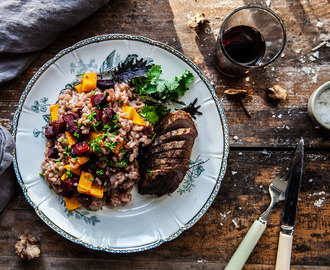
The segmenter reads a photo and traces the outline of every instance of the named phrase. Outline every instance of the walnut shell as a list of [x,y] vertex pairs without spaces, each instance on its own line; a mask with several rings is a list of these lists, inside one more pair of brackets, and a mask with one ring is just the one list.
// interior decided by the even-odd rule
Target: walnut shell
[[271,99],[276,99],[280,101],[284,101],[286,99],[287,95],[286,91],[282,86],[278,85],[275,85],[270,88],[268,88],[268,97],[273,98]]
[[20,258],[29,260],[40,256],[40,245],[38,240],[33,236],[27,232],[24,233],[24,234],[18,237],[21,241],[17,241],[15,245],[16,253]]

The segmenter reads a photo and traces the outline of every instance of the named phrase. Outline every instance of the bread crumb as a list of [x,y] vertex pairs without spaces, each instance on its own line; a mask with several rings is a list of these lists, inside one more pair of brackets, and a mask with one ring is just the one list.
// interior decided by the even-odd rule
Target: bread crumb
[[201,25],[209,22],[209,19],[206,18],[204,13],[195,13],[190,19],[188,22],[188,26],[191,28],[195,29],[195,30]]

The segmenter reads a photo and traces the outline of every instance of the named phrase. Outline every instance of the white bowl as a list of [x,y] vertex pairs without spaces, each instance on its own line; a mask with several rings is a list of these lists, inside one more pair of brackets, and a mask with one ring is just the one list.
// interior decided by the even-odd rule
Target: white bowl
[[[319,87],[316,91],[315,90],[311,96],[310,96],[308,104],[308,112],[311,118],[319,125],[329,130],[330,130],[330,119],[329,121],[330,114],[330,81],[328,81],[328,82]],[[325,91],[329,92],[327,95],[328,97],[326,101],[328,101],[321,104],[320,98],[324,97],[325,95]],[[325,114],[329,115],[326,118],[328,119],[325,119]]]

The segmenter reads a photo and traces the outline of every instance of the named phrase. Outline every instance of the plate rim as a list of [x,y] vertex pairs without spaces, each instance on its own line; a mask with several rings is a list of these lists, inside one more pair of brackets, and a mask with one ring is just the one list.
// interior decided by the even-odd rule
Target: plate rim
[[114,40],[132,40],[158,47],[176,56],[184,62],[197,73],[199,77],[206,85],[216,105],[220,118],[223,130],[224,145],[223,146],[223,154],[221,168],[211,194],[207,200],[197,213],[184,225],[167,237],[151,243],[141,245],[137,247],[123,248],[104,247],[88,243],[78,238],[73,236],[59,227],[48,218],[38,207],[32,200],[20,174],[17,161],[16,147],[13,152],[13,165],[16,177],[22,189],[24,195],[27,200],[41,220],[47,224],[51,228],[65,238],[73,242],[84,246],[93,250],[100,250],[112,253],[130,253],[143,251],[151,249],[161,245],[178,237],[181,233],[190,228],[204,215],[213,202],[219,191],[221,183],[226,171],[227,165],[227,160],[229,152],[229,134],[225,114],[219,99],[216,95],[214,87],[211,84],[205,77],[196,65],[179,51],[164,43],[142,36],[137,36],[122,34],[105,34],[91,37],[80,41],[58,52],[55,56],[42,65],[30,80],[24,90],[20,98],[13,120],[13,127],[12,136],[16,142],[18,123],[24,103],[33,86],[44,72],[54,63],[62,57],[71,52],[81,47],[100,42]]

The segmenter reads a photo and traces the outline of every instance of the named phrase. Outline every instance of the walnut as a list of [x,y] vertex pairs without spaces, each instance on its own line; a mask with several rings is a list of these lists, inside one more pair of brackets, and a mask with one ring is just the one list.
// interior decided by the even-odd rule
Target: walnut
[[191,28],[192,28],[196,30],[199,26],[200,25],[208,22],[210,21],[206,18],[204,13],[195,13],[190,19],[188,22],[188,26]]
[[284,88],[279,85],[275,85],[270,88],[267,89],[268,95],[269,98],[275,99],[279,101],[284,101],[286,99],[287,95],[286,90]]
[[38,240],[33,236],[27,232],[24,233],[24,234],[18,237],[21,241],[17,241],[15,245],[16,253],[20,258],[29,260],[40,256],[40,245]]

